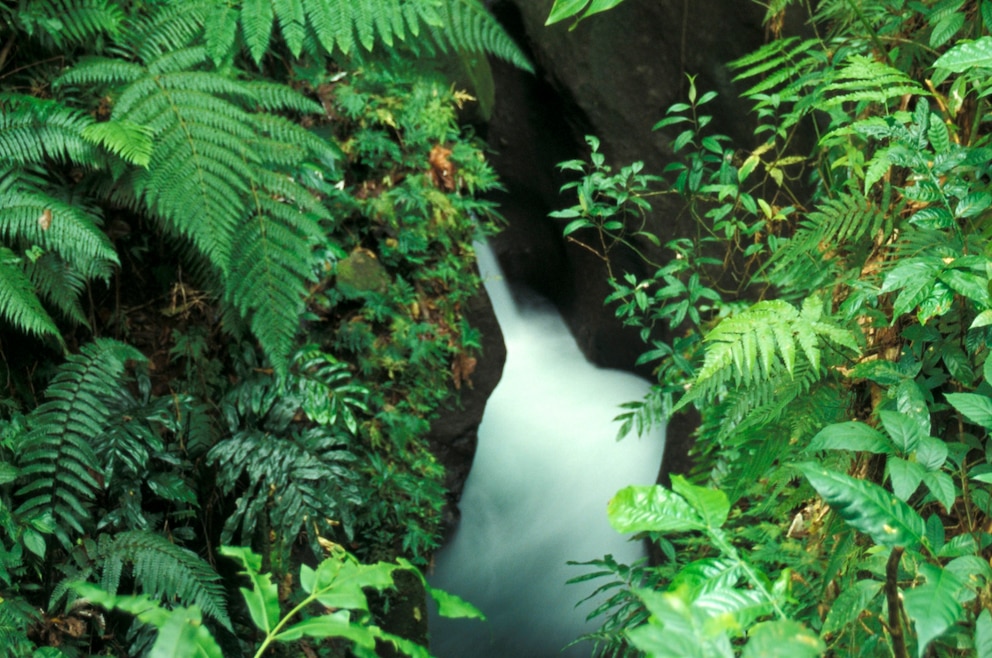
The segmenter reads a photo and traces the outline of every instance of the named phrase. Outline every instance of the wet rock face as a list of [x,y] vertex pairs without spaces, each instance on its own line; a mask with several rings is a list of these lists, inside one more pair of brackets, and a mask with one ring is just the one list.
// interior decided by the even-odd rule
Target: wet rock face
[[[609,291],[604,262],[590,251],[561,238],[562,222],[547,218],[548,212],[573,204],[574,197],[560,196],[559,187],[569,179],[555,168],[560,161],[589,157],[584,135],[598,135],[608,163],[617,168],[635,161],[645,161],[647,173],[659,173],[673,159],[669,134],[651,130],[671,104],[686,100],[687,74],[695,75],[699,93],[714,89],[721,95],[705,108],[714,116],[712,127],[743,145],[754,145],[753,126],[743,120],[734,100],[731,76],[724,63],[755,49],[763,40],[761,5],[741,0],[627,0],[617,8],[595,16],[569,31],[569,25],[543,26],[554,0],[495,0],[489,4],[495,14],[527,50],[538,71],[534,76],[494,61],[495,107],[487,128],[493,162],[507,191],[495,197],[509,225],[492,243],[509,280],[525,284],[555,301],[588,359],[599,365],[630,370],[644,346],[635,332],[620,327],[613,310],[602,303]],[[676,198],[658,197],[648,226],[663,242],[691,232]],[[694,419],[684,418],[670,426],[663,475],[684,470]],[[628,254],[614,254],[613,272],[641,272],[644,264]],[[661,263],[669,255],[656,250],[651,256]]]
[[[587,357],[598,364],[629,369],[641,348],[636,335],[617,330],[612,311],[601,303],[608,291],[605,264],[591,252],[560,238],[562,223],[547,218],[547,212],[572,204],[573,200],[559,195],[559,187],[567,180],[555,167],[562,160],[589,156],[583,135],[596,134],[609,163],[618,167],[640,159],[648,172],[659,173],[672,159],[669,134],[651,130],[671,104],[686,100],[686,73],[694,75],[700,92],[713,89],[721,95],[706,108],[714,114],[713,128],[744,144],[752,143],[752,125],[741,122],[733,102],[731,76],[724,63],[757,47],[762,41],[762,6],[739,0],[627,0],[618,7],[580,23],[573,31],[568,24],[544,27],[553,0],[497,0],[491,3],[492,10],[528,51],[538,70],[536,77],[495,62],[496,105],[488,129],[495,164],[508,193],[497,197],[510,226],[496,241],[496,250],[509,278],[523,282],[552,298],[562,311]],[[678,200],[659,197],[649,226],[663,241],[689,233],[690,227],[680,216]],[[642,264],[621,254],[613,270],[638,270]]]

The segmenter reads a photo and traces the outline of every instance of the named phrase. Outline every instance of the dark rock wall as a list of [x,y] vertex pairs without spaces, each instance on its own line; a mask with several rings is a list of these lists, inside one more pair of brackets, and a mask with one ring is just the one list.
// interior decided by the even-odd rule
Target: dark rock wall
[[[547,212],[573,204],[575,198],[559,196],[559,187],[568,180],[555,167],[560,160],[589,157],[584,134],[599,136],[607,161],[616,168],[640,159],[649,173],[659,173],[673,158],[668,134],[651,130],[671,104],[686,100],[687,74],[695,75],[698,91],[716,90],[721,96],[705,108],[714,115],[713,129],[731,136],[740,145],[753,145],[752,125],[741,117],[726,63],[763,43],[762,6],[745,0],[627,0],[616,8],[583,21],[572,31],[567,24],[544,27],[553,0],[494,0],[492,10],[529,53],[538,70],[535,77],[498,62],[492,64],[496,90],[494,111],[487,128],[494,163],[507,190],[496,197],[509,227],[492,242],[510,281],[522,282],[551,298],[561,311],[586,356],[597,365],[631,370],[643,346],[637,334],[621,327],[603,300],[609,292],[604,263],[589,251],[561,239],[562,222],[547,218]],[[663,242],[693,231],[675,198],[657,196],[649,227]],[[681,417],[668,427],[668,446],[662,476],[683,470],[694,419]],[[642,271],[638,259],[620,253],[613,262],[614,272]],[[654,252],[656,260],[668,257],[664,252]]]

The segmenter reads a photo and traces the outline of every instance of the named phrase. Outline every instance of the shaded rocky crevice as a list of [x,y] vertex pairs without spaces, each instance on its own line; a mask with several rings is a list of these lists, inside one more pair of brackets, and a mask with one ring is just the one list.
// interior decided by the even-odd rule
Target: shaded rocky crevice
[[[492,150],[491,159],[506,190],[493,196],[507,222],[504,230],[490,241],[509,281],[536,290],[556,304],[586,357],[596,365],[635,371],[650,378],[651,372],[633,365],[644,346],[636,332],[622,327],[603,300],[611,291],[602,259],[561,237],[562,222],[548,218],[548,212],[573,204],[574,198],[559,195],[560,187],[570,179],[556,167],[563,160],[589,157],[584,135],[598,135],[609,164],[618,167],[640,159],[648,172],[659,173],[673,158],[669,133],[651,130],[671,104],[685,100],[686,73],[696,75],[699,91],[715,90],[721,95],[705,109],[714,116],[712,130],[729,135],[740,145],[756,146],[752,123],[742,118],[726,63],[763,43],[762,6],[738,0],[630,0],[569,30],[569,25],[543,26],[554,0],[493,0],[491,9],[534,61],[536,74],[532,75],[495,60],[491,65],[496,101],[489,121],[482,129]],[[474,388],[461,391],[461,405],[434,424],[435,452],[448,469],[448,484],[455,502],[470,468],[485,400],[498,380],[505,352],[495,318],[480,297],[471,313],[486,342],[473,378]],[[693,226],[675,197],[656,197],[648,228],[664,241],[691,234]],[[685,416],[670,423],[662,477],[685,470],[694,420]],[[613,271],[646,274],[640,259],[614,252]],[[650,256],[659,263],[672,256],[656,248]],[[447,521],[456,521],[455,507],[451,505]]]

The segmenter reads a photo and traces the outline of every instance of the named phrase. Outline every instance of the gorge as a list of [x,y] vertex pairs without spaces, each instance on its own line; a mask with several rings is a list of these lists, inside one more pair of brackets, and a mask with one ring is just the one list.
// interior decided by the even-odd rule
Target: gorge
[[[486,407],[473,466],[460,501],[461,520],[449,544],[436,556],[432,585],[465,598],[483,610],[489,620],[432,620],[432,652],[439,657],[537,658],[554,655],[576,637],[596,627],[583,621],[593,604],[575,605],[603,582],[566,585],[566,581],[586,573],[589,567],[567,566],[568,560],[587,561],[609,554],[627,564],[643,555],[643,547],[614,532],[606,520],[606,503],[616,490],[630,483],[651,484],[656,477],[664,445],[663,432],[615,441],[618,404],[643,397],[648,383],[633,374],[599,368],[586,361],[557,311],[544,299],[525,289],[512,290],[499,272],[496,260],[489,248],[479,247],[480,270],[503,332],[508,351],[503,376]],[[560,655],[578,658],[591,654],[587,643]]]

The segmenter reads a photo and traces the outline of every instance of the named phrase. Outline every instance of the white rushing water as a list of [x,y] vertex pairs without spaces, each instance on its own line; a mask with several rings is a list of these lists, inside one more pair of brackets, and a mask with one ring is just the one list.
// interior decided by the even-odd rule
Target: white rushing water
[[569,560],[584,561],[610,554],[628,564],[644,554],[641,545],[615,533],[606,519],[606,504],[617,490],[629,484],[653,484],[659,467],[664,443],[663,431],[656,436],[615,440],[617,426],[612,421],[621,403],[643,397],[648,383],[625,372],[597,368],[586,361],[557,311],[549,303],[531,296],[516,305],[489,248],[477,244],[481,272],[502,328],[508,353],[502,379],[489,400],[479,432],[478,450],[460,502],[461,522],[451,541],[437,554],[431,585],[468,599],[487,615],[488,621],[431,619],[432,653],[440,658],[502,658],[589,657],[591,646],[577,646],[562,654],[559,650],[582,633],[595,629],[583,620],[593,605],[573,606],[603,582],[565,585],[566,580],[584,574],[584,568],[565,564]]

